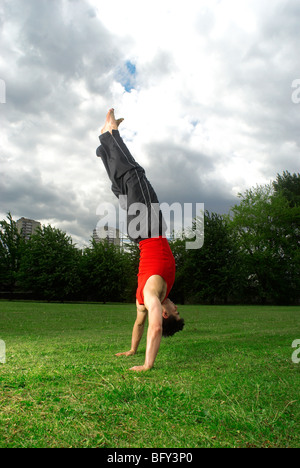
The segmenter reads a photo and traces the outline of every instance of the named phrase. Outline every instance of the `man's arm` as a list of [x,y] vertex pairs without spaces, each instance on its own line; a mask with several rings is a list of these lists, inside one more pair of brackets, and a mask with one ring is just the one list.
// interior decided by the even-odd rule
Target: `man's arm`
[[162,336],[162,307],[161,300],[166,296],[167,285],[163,278],[157,275],[152,275],[147,281],[143,291],[145,306],[148,311],[148,323],[149,321],[147,336],[147,343],[145,361],[143,366],[136,366],[130,369],[134,371],[145,371],[151,369],[154,365],[155,360],[159,350]]
[[144,306],[140,306],[137,301],[137,317],[133,328],[132,337],[131,347],[130,351],[125,352],[116,354],[116,356],[130,356],[136,354],[139,345],[142,337],[143,335],[145,323],[147,315],[147,311],[145,307]]
[[144,365],[140,366],[135,366],[129,370],[136,371],[146,371],[151,369],[154,365],[155,360],[158,353],[161,341],[162,335],[162,306],[159,298],[154,294],[150,293],[148,294],[144,292],[145,304],[148,310],[148,320],[149,322],[147,336],[147,343],[145,359]]

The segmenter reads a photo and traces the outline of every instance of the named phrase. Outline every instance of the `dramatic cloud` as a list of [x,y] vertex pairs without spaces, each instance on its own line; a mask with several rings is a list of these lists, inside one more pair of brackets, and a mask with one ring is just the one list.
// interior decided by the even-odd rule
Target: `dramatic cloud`
[[136,159],[143,165],[162,202],[203,202],[208,210],[226,214],[237,201],[237,193],[257,184],[267,183],[285,170],[299,172],[299,119],[300,105],[292,101],[292,82],[299,77],[300,6],[298,0],[191,0],[187,8],[180,2],[171,0],[144,2],[139,0],[107,2],[96,0],[2,0],[0,8],[0,77],[6,84],[6,104],[0,104],[1,135],[0,140],[0,216],[11,211],[15,219],[24,215],[67,231],[79,245],[87,244],[97,223],[97,206],[102,202],[115,202],[103,165],[95,155],[100,129],[108,108],[115,107],[117,115],[125,118],[121,133]]

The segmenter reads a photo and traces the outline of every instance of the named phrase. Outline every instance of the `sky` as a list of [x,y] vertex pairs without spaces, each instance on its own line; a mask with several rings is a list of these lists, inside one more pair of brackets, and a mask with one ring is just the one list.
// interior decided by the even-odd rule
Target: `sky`
[[15,220],[23,216],[63,230],[80,246],[88,245],[99,218],[99,204],[117,202],[110,189],[110,184],[102,162],[96,155],[100,132],[109,108],[115,108],[116,116],[125,118],[120,133],[135,159],[143,166],[162,203],[203,203],[208,211],[226,215],[239,200],[237,195],[252,187],[269,183],[284,171],[299,172],[300,118],[300,0],[189,0],[185,3],[175,0],[153,0],[149,2],[134,0],[109,2],[100,0],[2,0],[0,6],[0,126],[0,215],[2,220],[9,211]]

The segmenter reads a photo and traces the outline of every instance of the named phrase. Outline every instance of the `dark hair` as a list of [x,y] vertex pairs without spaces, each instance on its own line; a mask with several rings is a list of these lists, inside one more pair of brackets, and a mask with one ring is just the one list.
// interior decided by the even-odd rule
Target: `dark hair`
[[184,320],[182,319],[176,320],[175,316],[171,316],[167,318],[163,318],[163,330],[162,335],[165,337],[169,337],[180,331],[184,328]]

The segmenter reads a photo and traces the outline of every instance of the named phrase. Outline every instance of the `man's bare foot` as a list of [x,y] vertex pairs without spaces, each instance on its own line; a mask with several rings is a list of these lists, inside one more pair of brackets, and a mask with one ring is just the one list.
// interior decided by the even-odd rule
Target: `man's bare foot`
[[124,119],[122,118],[116,120],[115,117],[114,113],[114,109],[110,109],[107,114],[105,124],[101,131],[101,134],[108,132],[112,133],[112,130],[118,130],[119,125],[123,122]]

